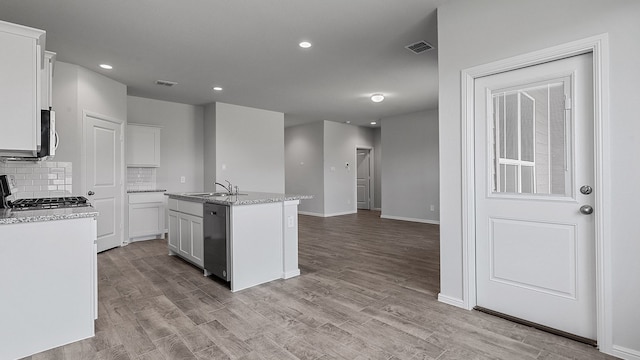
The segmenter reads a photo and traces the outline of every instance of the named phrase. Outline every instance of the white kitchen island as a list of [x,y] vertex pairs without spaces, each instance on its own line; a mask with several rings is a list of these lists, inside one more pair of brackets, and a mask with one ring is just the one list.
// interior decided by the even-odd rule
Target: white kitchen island
[[286,279],[300,275],[298,260],[298,232],[297,209],[300,199],[311,199],[311,196],[278,194],[255,192],[247,192],[241,195],[220,196],[204,193],[165,193],[169,198],[169,233],[168,246],[170,255],[177,255],[203,269],[208,273],[205,267],[203,220],[205,203],[228,206],[228,238],[229,279],[231,291],[237,291],[278,279]]
[[94,336],[94,321],[97,317],[96,217],[98,213],[91,207],[48,210],[18,211],[0,209],[0,294],[0,359],[12,359],[21,358],[59,346]]

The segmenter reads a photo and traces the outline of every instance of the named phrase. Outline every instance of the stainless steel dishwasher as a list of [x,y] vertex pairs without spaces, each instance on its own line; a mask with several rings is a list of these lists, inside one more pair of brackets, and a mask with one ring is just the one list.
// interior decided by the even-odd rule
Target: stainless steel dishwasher
[[208,203],[204,203],[204,208],[204,260],[204,270],[226,281],[230,281],[230,271],[229,267],[230,263],[229,228],[229,206]]

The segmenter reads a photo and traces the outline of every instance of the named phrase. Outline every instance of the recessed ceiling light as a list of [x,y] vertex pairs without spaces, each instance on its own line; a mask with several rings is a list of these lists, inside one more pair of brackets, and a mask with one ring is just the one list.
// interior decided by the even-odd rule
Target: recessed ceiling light
[[346,124],[350,124],[352,122],[350,121],[346,121]]
[[302,41],[304,42],[300,42],[299,45],[302,48],[309,48],[313,45],[311,43],[307,41]]
[[221,91],[224,89],[221,87],[215,86],[217,87],[213,87],[213,90],[216,91]]
[[375,121],[370,122],[371,125],[375,125],[378,123]]
[[383,101],[384,99],[384,95],[380,94],[373,94],[371,97],[371,101],[378,103]]
[[114,68],[111,65],[107,64],[100,64],[99,67],[101,67],[103,69],[110,70]]

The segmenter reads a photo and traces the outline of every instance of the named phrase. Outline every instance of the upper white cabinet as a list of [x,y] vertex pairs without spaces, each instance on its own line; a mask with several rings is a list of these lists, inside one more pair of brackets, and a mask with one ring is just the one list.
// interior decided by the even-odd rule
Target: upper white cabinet
[[53,107],[52,94],[52,82],[53,78],[54,68],[56,57],[56,53],[47,51],[44,51],[44,59],[43,66],[41,72],[41,108],[47,110]]
[[40,79],[43,60],[43,51],[45,44],[45,31],[40,30],[0,21],[0,80],[0,128],[11,131],[0,131],[0,155],[11,156],[36,156],[40,135],[41,84]]
[[160,141],[161,127],[137,124],[128,124],[127,129],[127,167],[160,167]]

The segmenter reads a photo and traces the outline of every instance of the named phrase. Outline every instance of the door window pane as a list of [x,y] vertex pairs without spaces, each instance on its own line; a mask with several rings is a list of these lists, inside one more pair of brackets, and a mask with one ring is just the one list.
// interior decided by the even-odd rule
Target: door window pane
[[565,109],[565,98],[570,96],[570,78],[564,78],[543,83],[538,83],[510,89],[494,91],[492,97],[494,131],[492,132],[493,140],[493,191],[497,193],[520,194],[554,195],[571,196],[570,185],[571,174],[570,172],[571,144],[569,135],[570,123],[569,111]]

